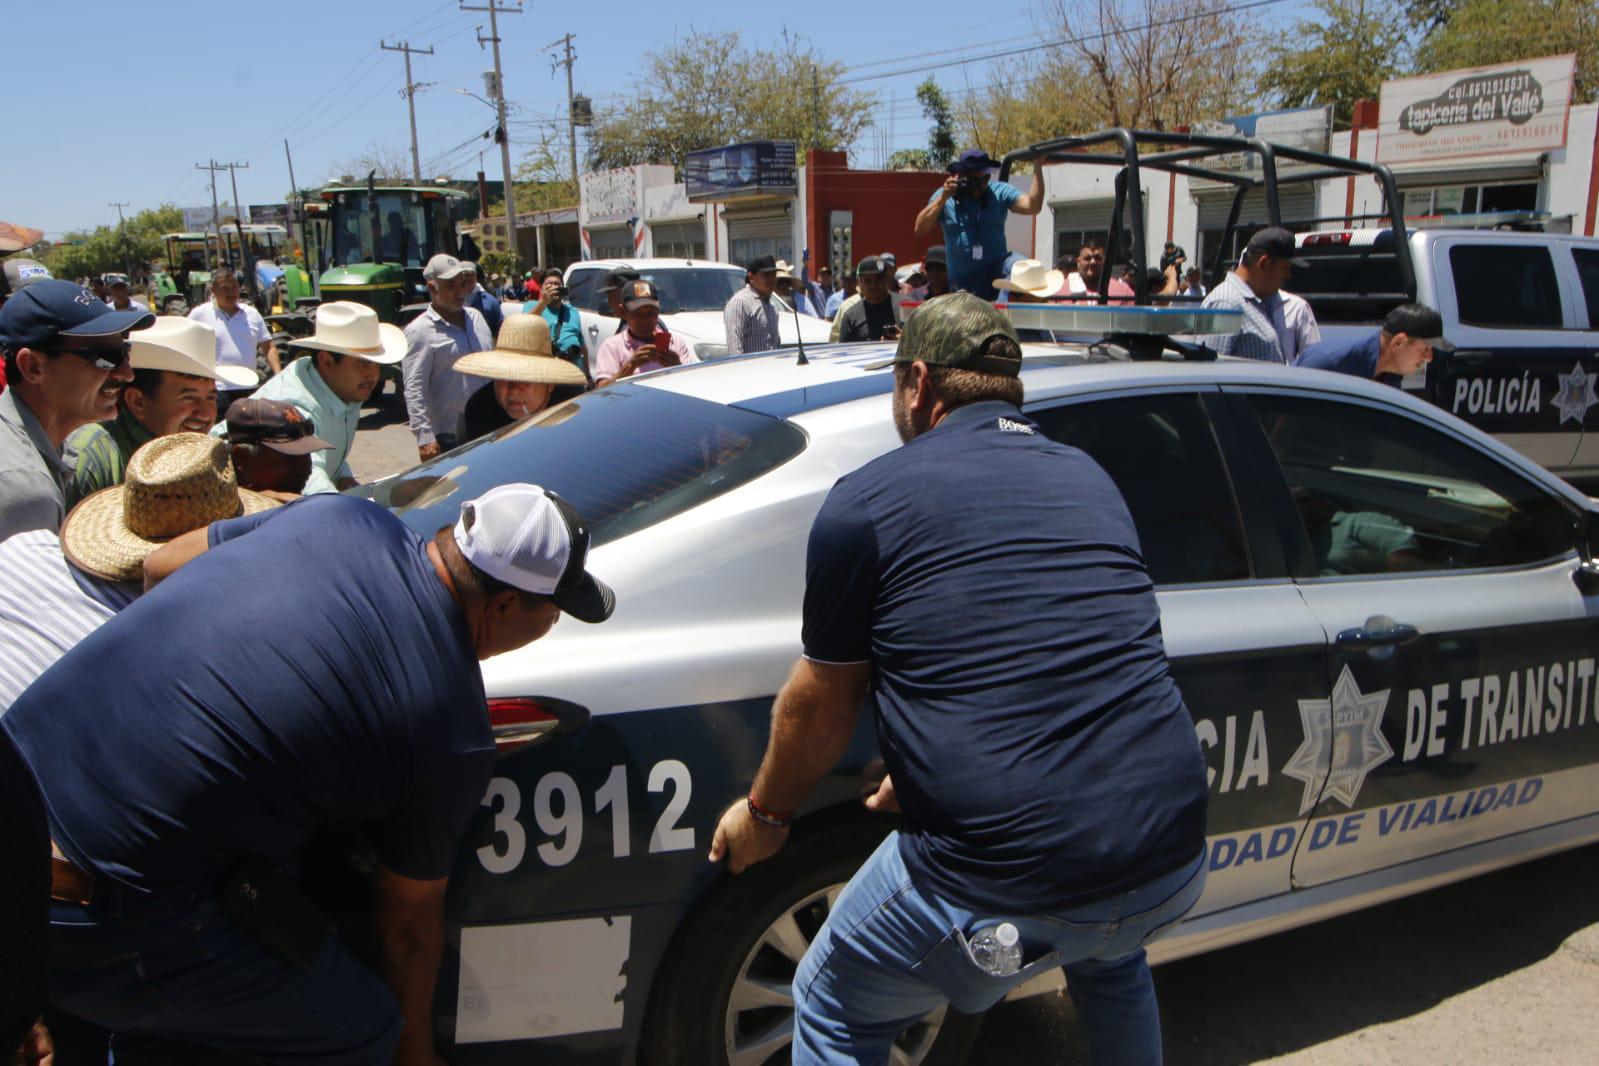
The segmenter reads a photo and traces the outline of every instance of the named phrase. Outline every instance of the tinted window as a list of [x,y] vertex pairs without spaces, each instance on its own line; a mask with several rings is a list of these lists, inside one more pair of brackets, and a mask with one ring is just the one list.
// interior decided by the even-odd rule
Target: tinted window
[[1177,394],[1088,402],[1028,412],[1050,437],[1087,452],[1117,483],[1132,515],[1151,576],[1159,585],[1241,579],[1251,575],[1242,528],[1225,470],[1207,418],[1196,396]]
[[722,311],[729,300],[746,282],[743,271],[713,268],[672,268],[642,271],[641,276],[655,284],[659,292],[662,313],[693,311]]
[[1408,570],[1442,570],[1527,564],[1559,557],[1574,546],[1572,517],[1560,500],[1478,451],[1408,418],[1357,405],[1277,396],[1251,398],[1283,471],[1303,524],[1320,575],[1381,573]]
[[1588,320],[1588,329],[1599,330],[1599,249],[1587,248],[1575,248],[1572,253],[1576,264],[1587,308]]
[[596,545],[617,539],[700,504],[772,470],[804,449],[804,435],[780,419],[652,388],[622,384],[586,394],[371,487],[372,498],[391,509],[416,530],[429,533],[456,520],[461,505],[493,487],[515,481],[541,485],[559,492],[588,520]]
[[1451,248],[1449,254],[1460,318],[1463,324],[1494,328],[1562,328],[1563,322],[1558,284],[1550,250],[1544,247],[1497,245],[1462,245]]
[[1319,323],[1368,322],[1379,320],[1395,303],[1394,295],[1406,292],[1395,251],[1395,244],[1391,231],[1377,235],[1372,243],[1339,243],[1335,235],[1309,238],[1317,243],[1307,243],[1298,253],[1309,264],[1304,268],[1295,268],[1289,285],[1291,291],[1308,299]]
[[603,272],[598,270],[573,270],[566,277],[568,303],[582,310],[607,310],[602,298],[603,294],[595,292]]

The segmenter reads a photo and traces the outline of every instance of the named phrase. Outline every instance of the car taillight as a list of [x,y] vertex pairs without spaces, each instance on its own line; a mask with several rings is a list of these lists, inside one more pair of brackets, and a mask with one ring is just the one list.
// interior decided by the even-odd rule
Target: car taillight
[[1337,232],[1333,233],[1317,233],[1305,235],[1302,246],[1327,245],[1337,244],[1346,245],[1351,244],[1352,234],[1348,232]]
[[488,699],[488,711],[497,749],[506,752],[540,740],[558,731],[565,732],[582,724],[588,717],[587,710],[574,704],[563,701],[522,697]]

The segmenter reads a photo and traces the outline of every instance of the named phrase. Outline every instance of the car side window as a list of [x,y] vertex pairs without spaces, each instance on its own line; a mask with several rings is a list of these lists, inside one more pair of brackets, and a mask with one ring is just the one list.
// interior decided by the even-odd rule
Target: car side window
[[582,310],[595,310],[594,302],[598,294],[594,291],[602,272],[595,270],[574,270],[567,277],[567,299],[571,305]]
[[1574,248],[1572,252],[1585,299],[1588,316],[1588,329],[1599,330],[1599,248]]
[[1330,576],[1526,565],[1556,559],[1574,547],[1572,514],[1559,498],[1484,454],[1447,435],[1412,419],[1358,404],[1262,394],[1250,398],[1282,470],[1311,547],[1319,576]]
[[1229,480],[1209,420],[1197,396],[1190,394],[1158,394],[1071,404],[1027,412],[1052,439],[1083,450],[1106,471],[1119,488],[1133,518],[1151,577],[1159,585],[1238,580],[1252,575],[1243,530]]
[[1564,326],[1556,271],[1549,247],[1492,244],[1484,245],[1456,245],[1448,250],[1459,314],[1462,324],[1491,328],[1560,328]]

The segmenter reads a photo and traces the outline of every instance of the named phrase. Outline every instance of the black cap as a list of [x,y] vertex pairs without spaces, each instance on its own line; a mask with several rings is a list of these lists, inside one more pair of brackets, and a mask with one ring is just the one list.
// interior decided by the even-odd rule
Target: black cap
[[1436,351],[1454,351],[1454,346],[1443,337],[1443,321],[1438,311],[1419,303],[1405,303],[1391,310],[1385,317],[1381,329],[1392,337],[1401,333],[1430,345]]
[[1250,239],[1244,253],[1246,258],[1253,258],[1260,255],[1266,255],[1285,260],[1295,269],[1305,269],[1309,263],[1296,255],[1297,250],[1293,233],[1283,228],[1277,227],[1267,227],[1256,232]]
[[934,245],[929,248],[924,257],[924,265],[935,264],[945,265],[947,269],[947,249],[945,245]]
[[604,283],[595,291],[606,292],[621,289],[627,282],[637,280],[640,276],[638,271],[631,268],[614,268],[605,275]]
[[860,260],[855,272],[857,277],[872,275],[884,275],[892,272],[892,265],[889,260],[881,256],[869,256]]
[[777,271],[776,258],[770,254],[754,258],[745,264],[748,273],[773,273]]

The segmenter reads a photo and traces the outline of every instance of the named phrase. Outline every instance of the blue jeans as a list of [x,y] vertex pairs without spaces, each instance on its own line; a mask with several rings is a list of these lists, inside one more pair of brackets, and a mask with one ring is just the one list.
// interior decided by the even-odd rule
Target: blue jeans
[[390,1063],[402,1027],[398,1006],[385,982],[353,958],[332,934],[311,966],[303,969],[265,946],[224,910],[214,889],[197,888],[148,898],[113,892],[114,905],[51,904],[50,997],[58,1007],[115,1033],[112,1044],[118,1066],[199,1061],[201,1048],[247,1055],[269,1062],[356,1064]]
[[[793,987],[795,1006],[794,1065],[886,1063],[898,1032],[944,1002],[967,1014],[985,1011],[1016,986],[1052,967],[1062,966],[1095,1064],[1159,1064],[1162,1052],[1158,1009],[1143,946],[1173,928],[1198,900],[1205,881],[1203,854],[1181,869],[1108,899],[1046,915],[973,912],[923,891],[912,881],[900,856],[898,832],[890,835],[847,885],[798,968]],[[1017,926],[1023,949],[1023,967],[1018,974],[999,978],[982,971],[970,958],[966,944],[971,936],[1004,920]]]

